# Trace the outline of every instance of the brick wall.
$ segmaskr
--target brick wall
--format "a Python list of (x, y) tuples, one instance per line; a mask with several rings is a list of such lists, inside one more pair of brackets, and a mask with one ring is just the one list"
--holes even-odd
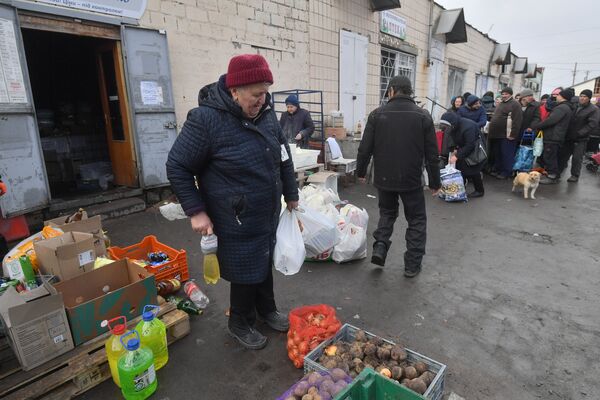
[(271, 90), (281, 90), (307, 87), (309, 82), (308, 13), (308, 0), (249, 1), (219, 0), (148, 0), (147, 10), (141, 21), (141, 26), (151, 28), (167, 30), (177, 120), (181, 125), (184, 121), (188, 110), (196, 106), (198, 91), (205, 85), (215, 81), (226, 71), (229, 59), (235, 55), (246, 53), (260, 53), (267, 59), (273, 72), (275, 82)]

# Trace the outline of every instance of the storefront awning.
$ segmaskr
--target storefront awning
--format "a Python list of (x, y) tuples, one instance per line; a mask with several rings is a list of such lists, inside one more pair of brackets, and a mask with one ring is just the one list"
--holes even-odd
[(511, 58), (510, 43), (506, 43), (502, 44), (496, 44), (494, 50), (492, 57), (492, 62), (498, 65), (509, 65), (511, 62)]
[(438, 18), (434, 32), (435, 35), (444, 35), (447, 43), (463, 43), (467, 42), (466, 24), (465, 23), (464, 12), (462, 8), (459, 9), (443, 10)]
[(525, 78), (535, 78), (537, 74), (537, 64), (529, 64), (527, 70), (527, 72)]
[(528, 72), (528, 61), (526, 57), (520, 57), (515, 59), (514, 68), (514, 73), (517, 74), (523, 74)]
[(392, 9), (399, 8), (401, 7), (400, 0), (370, 0), (371, 8), (372, 11), (383, 11)]

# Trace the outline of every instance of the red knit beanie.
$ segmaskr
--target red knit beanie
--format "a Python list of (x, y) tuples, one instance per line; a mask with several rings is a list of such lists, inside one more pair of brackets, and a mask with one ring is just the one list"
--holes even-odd
[(263, 56), (256, 54), (246, 54), (242, 55), (236, 56), (230, 60), (226, 77), (226, 86), (230, 88), (243, 86), (251, 84), (264, 82), (273, 83), (273, 77), (268, 64)]

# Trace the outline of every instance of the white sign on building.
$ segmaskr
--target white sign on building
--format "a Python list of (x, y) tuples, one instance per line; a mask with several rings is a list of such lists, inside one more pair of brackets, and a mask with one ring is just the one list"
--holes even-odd
[(147, 0), (96, 0), (92, 1), (84, 0), (37, 0), (38, 3), (50, 4), (62, 8), (67, 8), (81, 10), (89, 12), (97, 13), (126, 18), (140, 19), (145, 12)]
[(381, 11), (380, 14), (380, 28), (381, 32), (385, 33), (403, 40), (407, 39), (406, 38), (406, 20), (403, 18), (389, 11)]

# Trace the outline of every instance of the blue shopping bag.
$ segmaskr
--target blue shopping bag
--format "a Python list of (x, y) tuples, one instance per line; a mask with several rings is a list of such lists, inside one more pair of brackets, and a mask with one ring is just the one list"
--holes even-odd
[(529, 133), (524, 133), (521, 140), (518, 150), (516, 154), (515, 159), (513, 166), (513, 171), (522, 172), (528, 172), (532, 169), (534, 160), (534, 156), (533, 147), (530, 145), (524, 145), (523, 142), (529, 140), (532, 144), (533, 140), (533, 134)]

